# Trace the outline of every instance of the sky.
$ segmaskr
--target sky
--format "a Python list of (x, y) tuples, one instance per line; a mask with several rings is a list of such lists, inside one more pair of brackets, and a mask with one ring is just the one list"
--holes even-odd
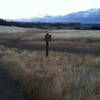
[(54, 16), (59, 15), (63, 15), (68, 14), (73, 12), (82, 11), (93, 8), (100, 8), (100, 0), (0, 0), (0, 18), (9, 19), (13, 19), (28, 18), (37, 17), (41, 17), (49, 15), (53, 15)]

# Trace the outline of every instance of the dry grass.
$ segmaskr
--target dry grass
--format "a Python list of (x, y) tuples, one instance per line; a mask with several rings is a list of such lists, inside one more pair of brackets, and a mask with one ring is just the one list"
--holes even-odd
[(44, 40), (44, 36), (47, 32), (51, 34), (52, 36), (52, 40), (50, 44), (51, 45), (55, 45), (62, 46), (60, 45), (66, 46), (70, 46), (87, 47), (100, 47), (100, 30), (48, 30), (42, 29), (26, 28), (15, 27), (9, 26), (11, 27), (5, 26), (0, 26), (0, 42), (14, 42), (23, 43), (32, 44), (43, 45), (45, 43)]
[(59, 52), (50, 52), (50, 54), (49, 58), (47, 58), (44, 56), (44, 52), (39, 52), (35, 51), (31, 52), (24, 50), (26, 51), (21, 51), (17, 49), (9, 49), (1, 46), (0, 49), (0, 66), (21, 88), (24, 92), (28, 96), (29, 100), (99, 100), (100, 98), (100, 57), (90, 56), (84, 56), (72, 54), (63, 53)]

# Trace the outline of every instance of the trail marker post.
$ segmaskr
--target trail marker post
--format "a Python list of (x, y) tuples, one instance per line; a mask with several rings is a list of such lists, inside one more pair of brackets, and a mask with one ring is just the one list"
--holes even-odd
[(46, 33), (45, 37), (46, 47), (46, 57), (48, 57), (49, 51), (49, 41), (51, 41), (51, 35), (48, 34), (50, 33)]

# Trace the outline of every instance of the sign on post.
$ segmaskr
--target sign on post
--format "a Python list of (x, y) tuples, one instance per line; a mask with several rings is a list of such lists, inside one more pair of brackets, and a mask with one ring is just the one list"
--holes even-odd
[(45, 37), (46, 45), (46, 57), (48, 57), (49, 49), (49, 41), (51, 41), (51, 37), (52, 39), (51, 35), (48, 34), (50, 33), (46, 33)]

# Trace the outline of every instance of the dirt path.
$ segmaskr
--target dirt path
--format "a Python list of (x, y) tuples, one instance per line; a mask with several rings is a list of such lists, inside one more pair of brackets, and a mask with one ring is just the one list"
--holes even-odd
[(20, 91), (16, 88), (15, 87), (13, 83), (10, 79), (6, 77), (4, 73), (1, 71), (0, 72), (0, 100), (27, 100), (25, 98)]

